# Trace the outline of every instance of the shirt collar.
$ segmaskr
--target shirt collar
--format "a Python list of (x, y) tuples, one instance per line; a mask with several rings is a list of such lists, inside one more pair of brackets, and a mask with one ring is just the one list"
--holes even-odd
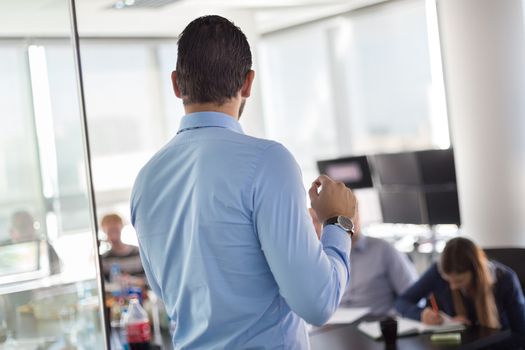
[(181, 121), (180, 126), (178, 133), (191, 129), (201, 128), (206, 127), (219, 127), (228, 129), (238, 133), (244, 134), (241, 126), (239, 122), (232, 117), (226, 114), (218, 112), (213, 112), (197, 112), (188, 114), (183, 117)]
[(352, 248), (356, 249), (358, 251), (362, 251), (366, 248), (367, 244), (367, 237), (363, 234), (360, 231), (359, 236), (355, 244), (352, 245)]

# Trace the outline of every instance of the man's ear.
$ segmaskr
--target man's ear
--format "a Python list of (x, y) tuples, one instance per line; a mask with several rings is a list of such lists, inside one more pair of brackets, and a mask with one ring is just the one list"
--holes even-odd
[(247, 74), (245, 80), (241, 89), (241, 97), (245, 98), (250, 97), (252, 85), (255, 77), (255, 73), (254, 70), (250, 70)]
[(176, 79), (177, 75), (176, 71), (173, 71), (171, 74), (171, 78), (172, 82), (173, 90), (176, 96), (176, 97), (181, 98), (181, 92)]

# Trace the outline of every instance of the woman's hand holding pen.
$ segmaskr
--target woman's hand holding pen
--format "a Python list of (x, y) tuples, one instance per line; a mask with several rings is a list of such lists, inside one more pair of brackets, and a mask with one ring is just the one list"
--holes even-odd
[(431, 325), (438, 325), (443, 323), (443, 317), (439, 314), (440, 313), (435, 311), (431, 308), (427, 307), (422, 311), (421, 316), (421, 322)]
[(444, 319), (440, 313), (439, 310), (436, 299), (433, 293), (430, 297), (431, 308), (425, 308), (421, 314), (421, 321), (426, 324), (433, 325), (438, 325), (443, 323)]

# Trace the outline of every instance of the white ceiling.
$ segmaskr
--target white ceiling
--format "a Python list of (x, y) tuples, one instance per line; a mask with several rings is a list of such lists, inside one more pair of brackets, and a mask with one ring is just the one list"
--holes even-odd
[[(76, 0), (79, 34), (83, 36), (106, 37), (122, 36), (127, 37), (174, 37), (194, 18), (207, 14), (218, 14), (230, 18), (242, 27), (249, 26), (257, 33), (263, 33), (321, 17), (335, 14), (385, 0), (180, 0), (170, 5), (158, 8), (135, 8), (131, 7), (119, 10), (112, 7), (117, 0)], [(70, 32), (68, 0), (0, 0), (0, 37), (30, 37), (67, 36)]]

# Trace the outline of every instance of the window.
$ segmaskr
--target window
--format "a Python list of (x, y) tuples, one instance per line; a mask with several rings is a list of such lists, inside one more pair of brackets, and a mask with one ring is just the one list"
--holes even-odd
[(295, 156), (301, 166), (305, 184), (309, 184), (317, 174), (316, 159), (333, 157), (338, 154), (336, 124), (336, 117), (333, 102), (334, 89), (330, 71), (330, 57), (327, 25), (319, 24), (290, 30), (263, 38), (261, 48), (261, 68), (265, 126), (268, 138), (282, 142)]
[(176, 59), (176, 45), (174, 41), (138, 40), (129, 43), (124, 40), (103, 40), (81, 39), (81, 51), (85, 81), (85, 87), (88, 123), (92, 156), (93, 178), (99, 212), (117, 211), (126, 217), (128, 213), (130, 192), (136, 176), (141, 168), (157, 150), (173, 136), (178, 128), (179, 120), (184, 114), (182, 105), (176, 101), (171, 90), (170, 73), (174, 70)]
[(45, 215), (40, 174), (40, 167), (32, 108), (31, 91), (27, 53), (27, 48), (21, 45), (12, 45), (6, 44), (0, 46), (0, 108), (0, 122), (2, 126), (0, 133), (0, 160), (0, 241), (9, 240), (10, 217), (13, 211), (26, 210), (32, 213), (37, 221), (44, 222)]
[(441, 64), (439, 58), (435, 61), (430, 49), (435, 28), (427, 24), (427, 9), (434, 3), (421, 0), (401, 0), (357, 10), (330, 19), (268, 34), (262, 38), (262, 73), (266, 128), (269, 137), (280, 141), (293, 152), (303, 170), (304, 183), (308, 185), (317, 174), (316, 161), (323, 158), (441, 147), (448, 147), (448, 126), (441, 75), (436, 75), (433, 66)]

